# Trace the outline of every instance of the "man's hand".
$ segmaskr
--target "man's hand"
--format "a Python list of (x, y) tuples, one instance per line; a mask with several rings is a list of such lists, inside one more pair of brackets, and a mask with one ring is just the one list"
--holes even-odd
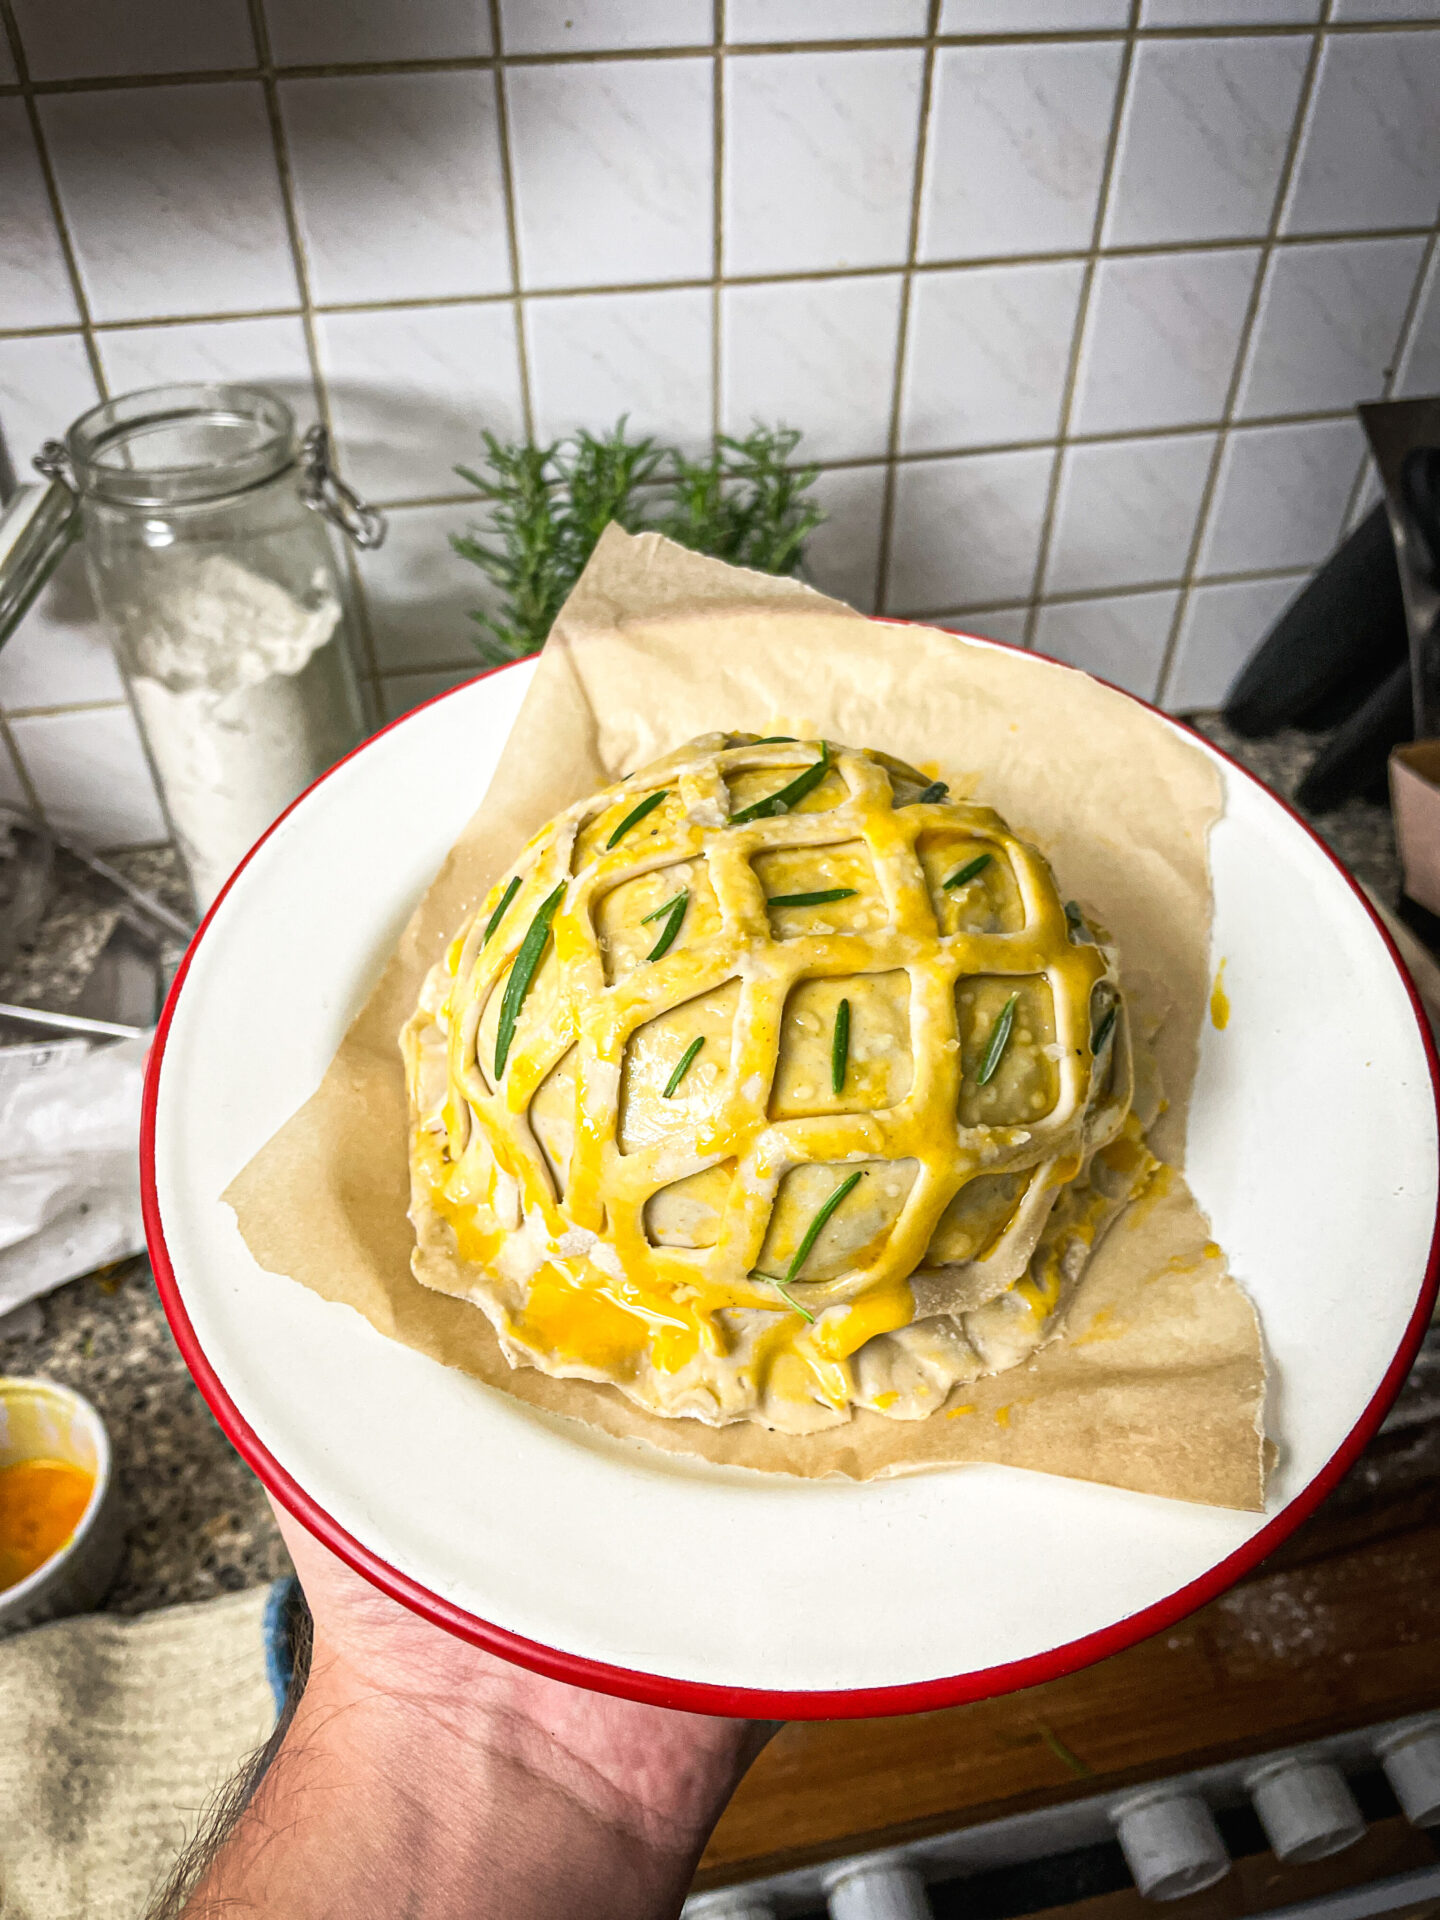
[(739, 1777), (769, 1735), (771, 1727), (644, 1707), (538, 1677), (430, 1626), (354, 1574), (281, 1510), (276, 1511), (315, 1621), (309, 1681), (277, 1758), (185, 1909), (186, 1920), (217, 1914), (388, 1920), (400, 1912), (420, 1920), (547, 1920), (570, 1913), (591, 1920), (661, 1920), (678, 1912), (706, 1838)]

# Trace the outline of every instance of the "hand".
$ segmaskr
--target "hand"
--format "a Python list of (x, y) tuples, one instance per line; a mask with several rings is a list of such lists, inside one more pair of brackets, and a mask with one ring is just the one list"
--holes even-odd
[(333, 1913), (359, 1920), (405, 1912), (419, 1920), (539, 1920), (560, 1913), (584, 1913), (590, 1920), (659, 1920), (678, 1912), (705, 1840), (744, 1770), (775, 1728), (643, 1706), (544, 1679), (433, 1627), (372, 1587), (276, 1508), (315, 1623), (310, 1676), (275, 1764), (186, 1910), (188, 1920), (222, 1909), (303, 1920)]

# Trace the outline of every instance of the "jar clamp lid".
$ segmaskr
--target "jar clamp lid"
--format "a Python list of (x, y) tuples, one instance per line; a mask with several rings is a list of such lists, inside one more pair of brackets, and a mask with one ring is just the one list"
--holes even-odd
[(0, 646), (9, 637), (80, 532), (80, 502), (88, 497), (117, 508), (181, 510), (241, 495), (298, 467), (298, 497), (362, 549), (378, 548), (385, 536), (386, 518), (351, 489), (332, 468), (327, 430), (313, 426), (297, 445), (293, 415), (283, 401), (264, 390), (226, 385), (195, 385), (144, 390), (94, 407), (71, 426), (64, 441), (47, 441), (33, 463), (48, 483), (19, 488), (0, 514)]

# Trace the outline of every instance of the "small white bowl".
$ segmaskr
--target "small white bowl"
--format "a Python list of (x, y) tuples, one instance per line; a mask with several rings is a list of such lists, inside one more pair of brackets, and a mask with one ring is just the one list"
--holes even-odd
[(95, 1477), (90, 1499), (70, 1540), (22, 1581), (0, 1591), (0, 1635), (59, 1616), (93, 1610), (113, 1580), (124, 1543), (124, 1530), (108, 1435), (99, 1414), (87, 1399), (69, 1388), (51, 1381), (0, 1376), (0, 1468), (35, 1459), (63, 1460), (82, 1468)]

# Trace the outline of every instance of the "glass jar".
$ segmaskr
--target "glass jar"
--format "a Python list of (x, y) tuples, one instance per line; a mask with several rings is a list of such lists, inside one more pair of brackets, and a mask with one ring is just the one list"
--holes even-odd
[(169, 818), (202, 912), (255, 840), (307, 785), (361, 740), (364, 730), (344, 601), (323, 518), (329, 518), (360, 546), (379, 545), (384, 521), (340, 483), (329, 467), (325, 434), (316, 427), (299, 443), (292, 411), (272, 393), (237, 386), (195, 385), (151, 389), (102, 404), (75, 421), (63, 442), (49, 442), (35, 465), (72, 497), (73, 519), (59, 527), (56, 503), (37, 503), (35, 518), (53, 518), (51, 567), (69, 538), (79, 536), (98, 609), (109, 631)]

